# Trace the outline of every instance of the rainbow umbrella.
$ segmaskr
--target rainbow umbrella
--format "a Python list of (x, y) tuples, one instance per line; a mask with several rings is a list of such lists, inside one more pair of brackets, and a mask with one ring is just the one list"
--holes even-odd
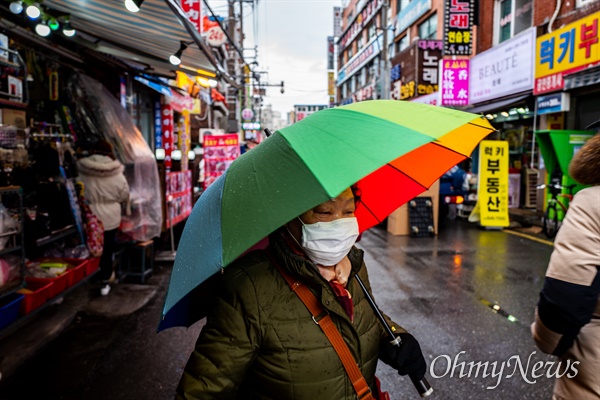
[(180, 241), (165, 301), (159, 330), (174, 326), (189, 326), (202, 315), (190, 316), (190, 292), (278, 228), (300, 214), (338, 195), (349, 186), (357, 184), (363, 194), (355, 212), (361, 232), (381, 222), (393, 211), (428, 188), (445, 172), (470, 155), (478, 143), (494, 130), (485, 118), (460, 111), (417, 103), (388, 100), (372, 100), (319, 111), (292, 125), (276, 132), (257, 147), (239, 157), (201, 196), (188, 219)]

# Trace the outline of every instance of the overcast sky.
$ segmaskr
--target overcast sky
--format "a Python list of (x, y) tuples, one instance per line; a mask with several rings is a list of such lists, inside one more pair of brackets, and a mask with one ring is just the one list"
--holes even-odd
[[(258, 0), (258, 6), (253, 15), (251, 6), (246, 3), (243, 23), (246, 36), (243, 48), (253, 48), (256, 43), (258, 50), (258, 71), (268, 71), (268, 83), (279, 84), (283, 79), (286, 93), (281, 94), (279, 87), (267, 87), (267, 95), (264, 99), (264, 104), (272, 104), (273, 109), (282, 113), (282, 118), (286, 118), (286, 113), (293, 110), (293, 104), (328, 104), (327, 85), (327, 36), (333, 35), (333, 7), (341, 5), (341, 0)], [(227, 0), (209, 0), (209, 4), (216, 14), (227, 17)], [(254, 52), (247, 50), (243, 53), (249, 61), (254, 57)]]

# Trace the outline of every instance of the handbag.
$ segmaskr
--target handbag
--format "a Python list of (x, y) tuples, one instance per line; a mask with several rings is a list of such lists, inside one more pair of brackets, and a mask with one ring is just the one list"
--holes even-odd
[[(376, 400), (372, 393), (353, 356), (340, 333), (335, 326), (327, 311), (306, 285), (292, 277), (283, 269), (269, 250), (266, 252), (272, 263), (284, 278), (292, 290), (301, 300), (305, 305), (311, 314), (313, 320), (323, 331), (338, 355), (350, 379), (359, 400)], [(390, 400), (389, 393), (381, 391), (379, 379), (375, 377), (378, 394), (377, 399), (382, 400)]]
[(86, 199), (80, 199), (80, 207), (85, 220), (84, 228), (86, 239), (86, 244), (90, 253), (94, 257), (99, 257), (103, 254), (104, 240), (104, 228), (102, 222), (93, 212)]

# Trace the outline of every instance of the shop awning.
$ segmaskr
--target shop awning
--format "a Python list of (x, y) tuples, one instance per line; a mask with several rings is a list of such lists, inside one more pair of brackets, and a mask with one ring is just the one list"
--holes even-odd
[(482, 114), (490, 112), (501, 109), (524, 100), (530, 96), (530, 94), (526, 94), (519, 96), (500, 100), (481, 105), (476, 105), (470, 109), (464, 109), (464, 111), (477, 114)]
[(172, 92), (170, 88), (166, 86), (153, 81), (144, 76), (136, 76), (135, 79), (136, 80), (163, 95), (168, 96), (172, 96)]
[(591, 67), (584, 70), (580, 71), (570, 74), (564, 76), (564, 90), (570, 90), (582, 87), (591, 86), (591, 85), (600, 84), (600, 65), (596, 65), (598, 66)]
[[(155, 71), (161, 73), (178, 69), (189, 74), (200, 75), (215, 75), (218, 67), (211, 50), (185, 15), (178, 2), (174, 0), (145, 0), (137, 14), (127, 11), (122, 1), (110, 0), (45, 0), (44, 5), (61, 12), (70, 14), (71, 25), (81, 34), (74, 36), (80, 43), (94, 50), (147, 65), (148, 72)], [(169, 63), (169, 57), (179, 49), (181, 40), (190, 44), (181, 57), (182, 63), (177, 67)]]

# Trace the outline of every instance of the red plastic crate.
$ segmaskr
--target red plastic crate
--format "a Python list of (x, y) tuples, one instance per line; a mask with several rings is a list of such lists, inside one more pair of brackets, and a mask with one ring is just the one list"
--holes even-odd
[(54, 278), (47, 278), (27, 277), (26, 279), (32, 282), (37, 282), (46, 284), (49, 283), (54, 283), (47, 289), (48, 293), (48, 299), (51, 299), (55, 297), (59, 294), (66, 290), (68, 284), (69, 276), (73, 270), (67, 269), (67, 271), (59, 276)]
[(50, 287), (54, 285), (54, 282), (50, 282), (32, 281), (30, 277), (26, 277), (26, 288), (32, 291), (34, 293), (22, 293), (19, 290), (18, 293), (24, 294), (24, 298), (21, 303), (20, 308), (20, 312), (23, 316), (38, 308), (42, 305), (49, 299), (48, 295)]
[(86, 261), (88, 261), (86, 265), (85, 272), (85, 276), (89, 276), (95, 273), (98, 271), (100, 262), (100, 257), (94, 257), (96, 258), (91, 258)]
[(62, 259), (62, 261), (67, 262), (70, 266), (66, 268), (70, 272), (67, 283), (67, 288), (71, 287), (80, 281), (84, 278), (86, 269), (86, 265), (88, 261), (87, 259)]

